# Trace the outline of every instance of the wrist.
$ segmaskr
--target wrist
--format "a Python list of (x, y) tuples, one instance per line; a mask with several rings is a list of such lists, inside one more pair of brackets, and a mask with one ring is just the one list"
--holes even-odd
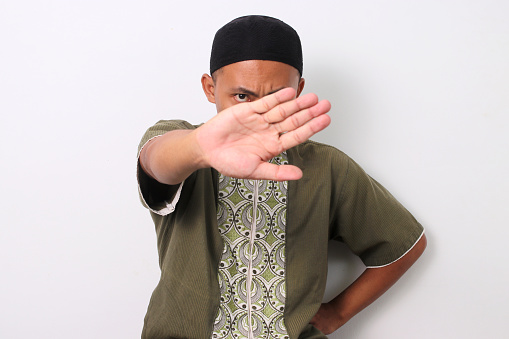
[(334, 316), (336, 327), (337, 328), (341, 327), (351, 319), (356, 313), (351, 310), (349, 310), (348, 305), (344, 305), (342, 302), (341, 293), (339, 296), (329, 302), (330, 311)]
[(212, 166), (202, 144), (204, 142), (202, 136), (202, 126), (201, 126), (189, 133), (186, 137), (189, 138), (187, 145), (190, 145), (190, 149), (189, 149), (195, 170), (203, 168), (208, 168)]

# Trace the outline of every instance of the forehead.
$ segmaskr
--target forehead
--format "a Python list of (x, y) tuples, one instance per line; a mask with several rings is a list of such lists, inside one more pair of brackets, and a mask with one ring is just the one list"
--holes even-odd
[(298, 70), (291, 66), (281, 62), (264, 60), (248, 60), (226, 65), (214, 73), (216, 85), (224, 85), (250, 87), (257, 87), (270, 85), (284, 87), (292, 86), (294, 82), (299, 80), (300, 76)]

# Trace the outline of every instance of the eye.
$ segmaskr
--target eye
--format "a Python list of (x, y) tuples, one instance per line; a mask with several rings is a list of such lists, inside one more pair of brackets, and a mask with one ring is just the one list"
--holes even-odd
[(249, 100), (248, 96), (247, 94), (239, 93), (240, 94), (235, 94), (234, 97), (237, 102), (248, 102)]

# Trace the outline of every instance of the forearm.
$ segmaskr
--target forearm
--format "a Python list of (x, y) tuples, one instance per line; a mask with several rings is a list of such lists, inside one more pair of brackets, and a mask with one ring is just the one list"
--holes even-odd
[(415, 262), (423, 252), (426, 246), (427, 241), (424, 234), (421, 238), (409, 252), (397, 261), (387, 266), (376, 268), (368, 268), (348, 287), (341, 293), (327, 304), (323, 304), (319, 311), (311, 323), (318, 327), (320, 330), (326, 334), (332, 333), (377, 299), (391, 287)]
[(148, 142), (143, 148), (140, 154), (140, 165), (147, 174), (158, 181), (165, 184), (172, 185), (179, 184), (195, 171), (200, 168), (206, 167), (198, 145), (196, 141), (195, 130), (174, 130), (167, 133)]
[(417, 244), (404, 256), (397, 261), (387, 266), (376, 268), (367, 268), (359, 278), (337, 297), (331, 301), (331, 304), (336, 311), (341, 324), (340, 326), (345, 323), (362, 310), (373, 302), (389, 289), (413, 264), (417, 260), (424, 250), (426, 246), (426, 239), (424, 235)]

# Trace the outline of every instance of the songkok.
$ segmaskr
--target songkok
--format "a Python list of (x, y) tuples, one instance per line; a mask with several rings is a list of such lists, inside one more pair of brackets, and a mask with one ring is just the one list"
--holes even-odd
[(297, 32), (291, 27), (280, 20), (270, 17), (264, 16), (253, 15), (237, 18), (230, 22), (218, 30), (214, 38), (211, 54), (210, 63), (210, 74), (227, 65), (246, 60), (268, 60), (281, 62), (295, 67), (302, 76), (303, 63), (301, 43)]

